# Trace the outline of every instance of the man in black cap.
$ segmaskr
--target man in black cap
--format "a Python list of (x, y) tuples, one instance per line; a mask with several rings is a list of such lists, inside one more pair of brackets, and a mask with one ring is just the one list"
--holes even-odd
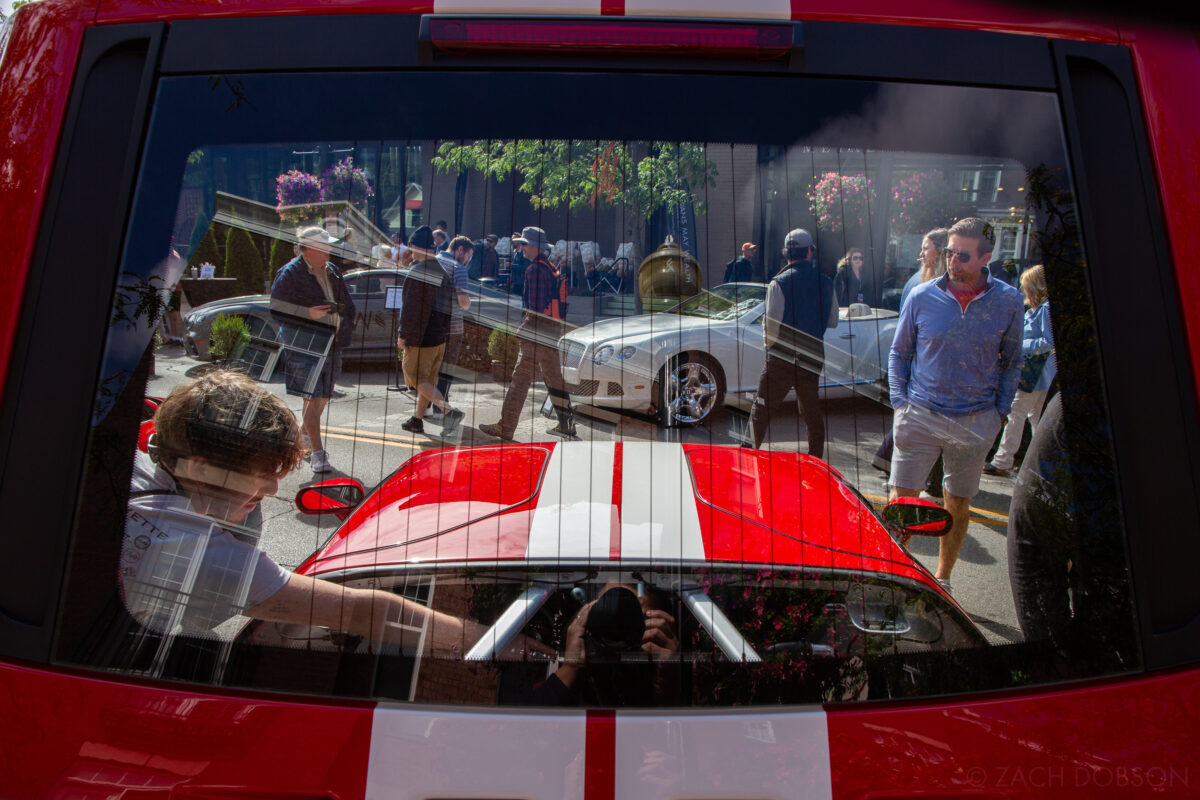
[(539, 367), (558, 417), (558, 425), (548, 430), (551, 434), (573, 438), (576, 434), (570, 401), (562, 375), (557, 346), (558, 340), (565, 331), (558, 309), (561, 281), (557, 271), (545, 256), (550, 246), (543, 229), (535, 227), (526, 227), (515, 241), (530, 262), (525, 272), (523, 294), (524, 320), (516, 332), (521, 341), (521, 348), (509, 389), (505, 397), (499, 423), (479, 425), (479, 430), (507, 441), (512, 439), (535, 372)]
[(413, 417), (401, 425), (402, 429), (415, 433), (424, 433), (423, 418), (430, 403), (444, 412), (442, 436), (452, 436), (457, 430), (465, 413), (451, 407), (435, 386), (449, 333), (451, 309), (454, 294), (450, 278), (437, 261), (433, 231), (427, 226), (421, 226), (411, 235), (404, 259), (412, 264), (403, 286), (397, 344), (402, 353), (404, 377), (407, 385), (417, 390), (418, 396)]
[(764, 341), (766, 356), (750, 421), (754, 447), (760, 447), (770, 424), (770, 416), (780, 405), (789, 390), (794, 387), (807, 430), (808, 453), (819, 458), (824, 456), (825, 426), (818, 396), (819, 379), (824, 363), (823, 335), (826, 329), (836, 327), (838, 318), (832, 279), (820, 272), (814, 261), (816, 249), (811, 236), (806, 230), (797, 228), (786, 234), (783, 252), (788, 264), (769, 283), (764, 320)]
[(494, 234), (489, 234), (474, 243), (474, 252), (468, 268), (470, 277), (478, 279), (499, 277), (499, 257), (496, 251), (496, 246), (499, 238)]

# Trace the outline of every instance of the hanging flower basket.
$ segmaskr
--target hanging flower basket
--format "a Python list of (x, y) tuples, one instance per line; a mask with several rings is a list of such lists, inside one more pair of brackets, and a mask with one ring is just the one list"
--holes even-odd
[(892, 204), (892, 234), (923, 234), (935, 228), (946, 226), (953, 217), (951, 206), (953, 194), (950, 185), (941, 171), (932, 170), (911, 173), (894, 181)]
[(860, 174), (846, 175), (835, 172), (827, 172), (816, 181), (808, 195), (811, 210), (816, 219), (816, 227), (822, 232), (839, 233), (846, 229), (861, 231), (867, 229), (870, 212), (877, 208), (878, 196), (871, 180)]
[(316, 206), (323, 201), (321, 180), (317, 176), (294, 169), (277, 177), (277, 208), (281, 221), (299, 223), (318, 217), (321, 211)]
[(330, 201), (346, 201), (364, 211), (368, 199), (373, 196), (373, 189), (369, 183), (364, 168), (353, 166), (353, 157), (348, 156), (323, 172), (320, 181), (323, 199)]

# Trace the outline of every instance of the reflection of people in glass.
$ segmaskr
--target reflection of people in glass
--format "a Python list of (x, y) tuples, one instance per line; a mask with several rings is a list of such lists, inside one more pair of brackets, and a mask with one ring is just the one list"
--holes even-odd
[(434, 651), (462, 652), (464, 622), (386, 592), (352, 588), (288, 572), (252, 543), (256, 535), (241, 525), (266, 495), (275, 494), (280, 480), (301, 462), (304, 451), (295, 417), (283, 402), (241, 374), (220, 371), (176, 387), (157, 410), (149, 454), (136, 454), (120, 567), (121, 594), (128, 612), (144, 627), (161, 634), (204, 634), (239, 613), (257, 619), (328, 627), (376, 639), (415, 645), (424, 626)]
[(1022, 304), (1017, 291), (993, 278), (986, 269), (993, 247), (992, 227), (979, 218), (964, 218), (949, 230), (947, 275), (915, 288), (902, 307), (889, 357), (889, 379), (894, 418), (894, 448), (890, 480), (890, 499), (917, 495), (940, 454), (943, 458), (945, 507), (953, 517), (952, 529), (940, 539), (937, 578), (947, 585), (966, 534), (970, 500), (977, 492), (986, 456), (1004, 419), (1010, 412), (1020, 370)]
[[(563, 662), (552, 676), (529, 692), (524, 699), (528, 704), (553, 705), (599, 704), (624, 706), (673, 704), (678, 700), (668, 695), (677, 685), (661, 668), (677, 657), (680, 647), (674, 628), (676, 619), (664, 609), (662, 599), (654, 589), (643, 587), (639, 598), (636, 587), (620, 584), (607, 585), (598, 598), (582, 607), (567, 630)], [(649, 656), (648, 662), (640, 654)]]
[(741, 245), (741, 254), (726, 265), (723, 282), (749, 282), (755, 280), (757, 271), (753, 261), (757, 251), (757, 245), (751, 242), (746, 242)]
[(558, 424), (546, 432), (567, 438), (575, 437), (574, 413), (562, 374), (557, 342), (566, 329), (559, 313), (560, 287), (559, 273), (546, 257), (551, 246), (542, 228), (526, 227), (513, 243), (519, 245), (528, 263), (523, 284), (523, 321), (516, 331), (522, 345), (502, 407), (499, 422), (480, 425), (478, 429), (489, 435), (506, 440), (512, 439), (536, 373), (540, 371), (558, 418)]
[(1026, 418), (1035, 430), (1051, 383), (1055, 378), (1054, 341), (1050, 319), (1050, 308), (1044, 268), (1040, 263), (1024, 272), (1020, 279), (1021, 290), (1029, 309), (1025, 312), (1022, 348), (1023, 366), (1010, 418), (1004, 429), (999, 447), (992, 460), (984, 469), (987, 474), (1008, 477), (1023, 436)]
[(443, 437), (455, 434), (465, 414), (449, 405), (436, 386), (438, 373), (443, 359), (449, 334), (455, 294), (452, 278), (439, 263), (435, 249), (433, 232), (426, 226), (420, 226), (411, 236), (404, 260), (411, 267), (404, 281), (397, 344), (402, 355), (402, 369), (407, 386), (418, 394), (413, 416), (400, 425), (405, 431), (424, 433), (423, 417), (430, 404), (443, 412)]
[(297, 319), (314, 321), (335, 328), (334, 340), (321, 368), (315, 387), (308, 392), (309, 362), (285, 351), (285, 359), (289, 360), (285, 375), (288, 394), (304, 397), (302, 415), (303, 429), (312, 451), (311, 464), (314, 473), (328, 472), (331, 468), (321, 437), (320, 423), (322, 414), (333, 394), (335, 381), (341, 374), (342, 350), (351, 342), (356, 308), (339, 270), (330, 260), (331, 246), (340, 242), (321, 227), (306, 227), (298, 232), (299, 255), (279, 269), (271, 288), (271, 311), (285, 329)]
[(836, 275), (834, 281), (839, 306), (846, 307), (853, 303), (865, 302), (863, 291), (862, 275), (865, 257), (862, 248), (853, 247), (838, 262)]
[(901, 299), (901, 306), (916, 286), (939, 277), (946, 272), (945, 260), (942, 254), (947, 245), (949, 232), (944, 228), (938, 228), (928, 232), (923, 238), (919, 260), (919, 268), (908, 280), (902, 290)]
[[(914, 287), (942, 276), (946, 270), (943, 254), (947, 244), (949, 232), (944, 228), (939, 228), (930, 231), (923, 237), (918, 268), (908, 280), (902, 290), (900, 301), (901, 308)], [(889, 430), (880, 446), (877, 450), (873, 462), (875, 467), (889, 474), (894, 443), (893, 438), (893, 431)], [(927, 489), (933, 496), (942, 497), (942, 467), (940, 458), (927, 482)]]
[(820, 272), (814, 261), (816, 250), (811, 235), (802, 228), (787, 233), (783, 254), (789, 261), (768, 286), (763, 332), (766, 356), (750, 421), (754, 447), (761, 447), (772, 416), (793, 386), (807, 427), (808, 453), (819, 458), (823, 456), (825, 429), (823, 413), (818, 396), (819, 379), (824, 363), (823, 331), (837, 326), (837, 311), (832, 280)]
[(1121, 517), (1113, 487), (1111, 433), (1102, 410), (1092, 407), (1070, 413), (1064, 409), (1064, 394), (1058, 393), (1049, 400), (1037, 425), (1014, 486), (1007, 535), (1008, 572), (1020, 628), (1028, 641), (1048, 641), (1066, 656), (1063, 670), (1084, 675), (1136, 666), (1138, 645), (1131, 634), (1134, 628)]
[(454, 291), (455, 301), (452, 305), (449, 332), (436, 390), (449, 402), (449, 389), (454, 377), (453, 372), (457, 365), (464, 332), (463, 312), (470, 309), (468, 266), (474, 254), (474, 245), (468, 237), (459, 235), (450, 240), (446, 253), (438, 255), (438, 261), (450, 277)]

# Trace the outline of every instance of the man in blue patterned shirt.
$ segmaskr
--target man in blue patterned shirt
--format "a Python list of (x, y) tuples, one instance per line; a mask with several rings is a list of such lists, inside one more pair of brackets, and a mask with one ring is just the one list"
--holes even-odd
[(986, 267), (995, 244), (990, 224), (972, 217), (959, 220), (949, 231), (947, 274), (914, 289), (903, 305), (889, 357), (889, 379), (895, 440), (891, 469), (891, 498), (917, 496), (939, 454), (945, 462), (943, 489), (946, 508), (954, 518), (952, 528), (940, 541), (937, 577), (946, 587), (966, 534), (971, 499), (977, 492), (987, 454), (1010, 410), (1020, 373), (1024, 305), (1018, 291), (994, 278)]

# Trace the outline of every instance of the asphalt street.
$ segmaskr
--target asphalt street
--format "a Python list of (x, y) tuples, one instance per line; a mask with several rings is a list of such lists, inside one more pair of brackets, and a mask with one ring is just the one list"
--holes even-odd
[[(399, 426), (412, 415), (415, 399), (412, 393), (394, 391), (395, 373), (382, 363), (347, 363), (326, 414), (323, 435), (334, 471), (315, 477), (306, 464), (282, 480), (278, 494), (262, 501), (262, 547), (281, 565), (294, 569), (336, 530), (337, 518), (305, 516), (294, 507), (293, 497), (302, 486), (330, 477), (353, 476), (369, 490), (419, 450), (442, 446), (439, 424), (426, 420), (424, 434), (411, 434)], [(954, 596), (990, 640), (1000, 642), (1021, 640), (1008, 579), (1005, 536), (1013, 479), (983, 476), (980, 492), (973, 501), (970, 527), (952, 578)], [(890, 420), (890, 411), (867, 399), (839, 399), (826, 402), (827, 436), (825, 458), (870, 501), (881, 506), (888, 496), (884, 475), (870, 464)], [(726, 408), (704, 427), (664, 430), (646, 417), (583, 407), (577, 419), (578, 436), (585, 441), (648, 440), (736, 444), (744, 434), (747, 419), (742, 409)], [(473, 375), (453, 384), (449, 401), (466, 412), (461, 441), (465, 445), (497, 442), (476, 428), (479, 424), (498, 421), (504, 388), (488, 375)], [(187, 356), (180, 347), (166, 346), (156, 351), (156, 368), (147, 393), (163, 396), (174, 386), (212, 368)], [(555, 424), (539, 412), (547, 396), (544, 384), (535, 383), (515, 437), (519, 442), (554, 439), (544, 432)], [(804, 426), (792, 411), (776, 418), (766, 440), (772, 449), (805, 449)], [(908, 548), (930, 571), (936, 567), (938, 539), (914, 536)], [(285, 395), (280, 369), (268, 385), (299, 414), (301, 399)]]

